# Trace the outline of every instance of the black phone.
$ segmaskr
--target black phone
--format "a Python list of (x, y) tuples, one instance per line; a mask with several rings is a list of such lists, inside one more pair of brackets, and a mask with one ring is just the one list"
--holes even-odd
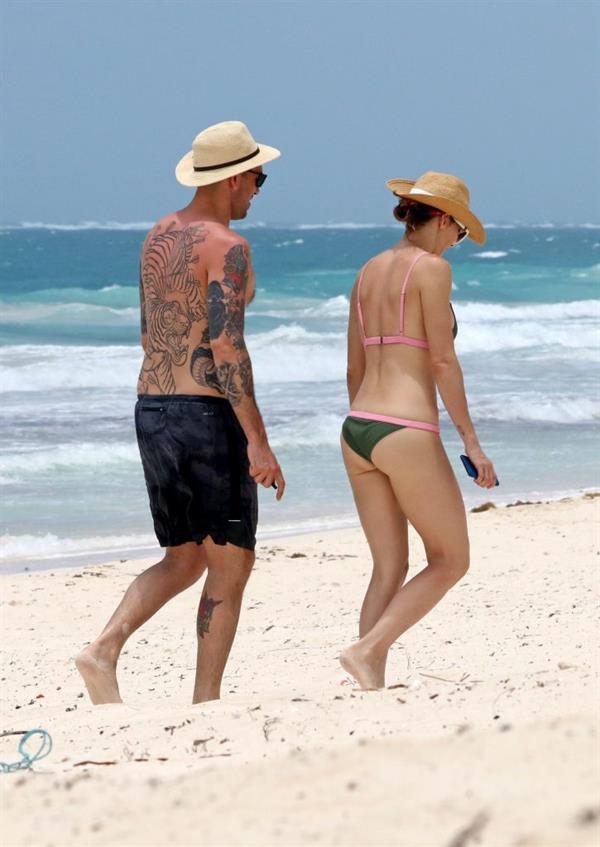
[[(468, 475), (472, 478), (476, 480), (478, 476), (478, 472), (476, 468), (468, 456), (464, 455), (460, 455), (460, 458), (465, 469)], [(499, 481), (500, 480), (496, 479), (495, 486), (499, 486)]]

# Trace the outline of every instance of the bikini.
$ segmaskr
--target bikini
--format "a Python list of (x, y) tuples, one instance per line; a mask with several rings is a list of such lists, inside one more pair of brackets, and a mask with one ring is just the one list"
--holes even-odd
[[(371, 453), (378, 442), (388, 434), (404, 428), (410, 428), (428, 431), (439, 434), (440, 428), (435, 424), (394, 417), (366, 411), (351, 410), (343, 425), (342, 434), (348, 446), (365, 459), (371, 462)], [(427, 254), (425, 251), (418, 254), (410, 265), (404, 280), (400, 296), (400, 330), (397, 336), (366, 336), (364, 321), (360, 300), (360, 289), (366, 265), (362, 269), (357, 285), (357, 308), (364, 349), (369, 346), (389, 344), (402, 344), (423, 349), (430, 349), (427, 340), (414, 338), (404, 333), (405, 304), (407, 287), (413, 270), (418, 261)], [(454, 319), (453, 336), (457, 335), (457, 323), (451, 304), (450, 305)]]

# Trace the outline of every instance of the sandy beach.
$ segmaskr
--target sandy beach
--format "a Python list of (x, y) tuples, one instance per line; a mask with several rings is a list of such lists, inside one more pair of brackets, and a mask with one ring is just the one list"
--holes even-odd
[[(130, 639), (119, 667), (124, 705), (91, 707), (71, 657), (98, 632), (131, 579), (151, 562), (141, 560), (2, 576), (2, 732), (44, 727), (53, 737), (53, 751), (30, 770), (3, 775), (3, 844), (7, 847), (114, 847), (273, 845), (391, 845), (405, 847), (593, 847), (600, 837), (598, 718), (598, 500), (590, 495), (578, 499), (494, 509), (471, 515), (472, 569), (439, 606), (395, 645), (388, 665), (387, 690), (358, 692), (336, 661), (341, 648), (356, 637), (358, 613), (369, 572), (368, 548), (359, 529), (326, 531), (260, 544), (220, 701), (191, 707), (195, 654), (195, 614), (201, 585), (176, 598)], [(17, 761), (18, 735), (0, 738), (0, 760)], [(424, 566), (423, 548), (411, 536), (411, 574)]]

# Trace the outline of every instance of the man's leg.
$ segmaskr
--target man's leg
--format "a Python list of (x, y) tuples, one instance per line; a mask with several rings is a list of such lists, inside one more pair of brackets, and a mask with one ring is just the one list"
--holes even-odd
[(206, 555), (208, 572), (198, 610), (197, 619), (198, 650), (193, 703), (219, 699), (222, 677), (237, 628), (244, 589), (253, 566), (255, 557), (254, 552), (229, 544), (223, 546), (214, 544), (210, 539), (206, 539), (203, 545)]
[(116, 674), (117, 659), (128, 637), (159, 610), (165, 603), (198, 580), (206, 568), (206, 556), (202, 546), (190, 542), (179, 546), (166, 548), (166, 554), (162, 560), (139, 575), (128, 588), (122, 600), (99, 637), (81, 652), (76, 658), (76, 666), (83, 678), (93, 704), (121, 702)]

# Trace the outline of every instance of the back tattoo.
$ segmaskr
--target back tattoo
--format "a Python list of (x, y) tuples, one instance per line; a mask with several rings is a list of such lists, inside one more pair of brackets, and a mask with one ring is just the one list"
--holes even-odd
[(198, 262), (198, 257), (193, 255), (194, 246), (206, 240), (205, 228), (201, 225), (186, 227), (180, 230), (173, 221), (161, 232), (160, 227), (152, 237), (143, 252), (140, 268), (140, 292), (142, 323), (142, 332), (147, 332), (147, 344), (138, 389), (141, 394), (147, 393), (150, 387), (157, 388), (160, 394), (173, 394), (176, 390), (172, 367), (184, 365), (188, 357), (188, 338), (193, 322), (206, 318), (206, 310), (193, 266)]
[[(249, 271), (249, 259), (244, 244), (235, 244), (225, 255), (222, 281), (209, 281), (206, 298), (194, 267), (200, 259), (194, 252), (194, 247), (207, 239), (206, 228), (201, 224), (180, 228), (173, 222), (162, 231), (159, 227), (151, 237), (143, 252), (140, 268), (140, 294), (143, 332), (147, 335), (146, 349), (137, 392), (143, 395), (152, 389), (162, 394), (174, 394), (177, 390), (173, 368), (188, 365), (190, 375), (197, 384), (221, 392), (235, 407), (247, 396), (252, 398), (254, 393), (251, 365), (243, 337), (245, 300)], [(215, 363), (210, 343), (223, 335), (229, 340), (233, 351), (226, 361)], [(190, 333), (195, 322), (204, 322), (199, 346), (190, 351)]]

